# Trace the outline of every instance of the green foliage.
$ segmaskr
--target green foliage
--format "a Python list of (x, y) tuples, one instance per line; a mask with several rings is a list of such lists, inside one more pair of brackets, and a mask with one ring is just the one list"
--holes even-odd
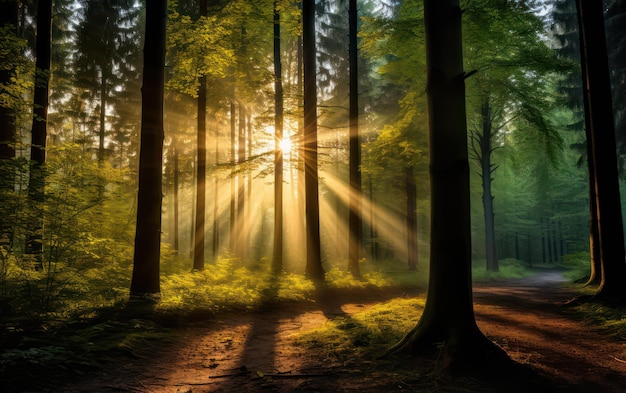
[(168, 66), (171, 67), (170, 77), (167, 82), (167, 88), (182, 92), (197, 98), (198, 78), (202, 76), (209, 76), (219, 78), (224, 77), (227, 70), (232, 64), (234, 54), (233, 49), (227, 46), (231, 39), (230, 35), (232, 31), (231, 21), (218, 15), (202, 16), (196, 20), (192, 20), (191, 16), (180, 14), (176, 8), (177, 2), (173, 1), (168, 4), (170, 10), (168, 16)]
[(590, 269), (590, 253), (587, 251), (564, 255), (561, 263), (567, 270), (563, 275), (572, 281), (575, 281), (589, 277)]
[(499, 272), (491, 272), (486, 270), (486, 260), (474, 260), (472, 267), (472, 276), (474, 281), (484, 281), (504, 279), (513, 279), (526, 277), (535, 273), (533, 270), (529, 269), (529, 265), (524, 261), (511, 258), (507, 258), (499, 261)]
[(356, 313), (348, 317), (339, 317), (329, 321), (320, 328), (307, 332), (303, 332), (298, 339), (299, 343), (309, 348), (316, 348), (323, 351), (323, 358), (333, 361), (340, 361), (357, 356), (366, 356), (371, 357), (380, 356), (403, 337), (407, 332), (411, 330), (422, 313), (425, 302), (424, 296), (419, 298), (402, 299), (398, 298), (385, 303), (374, 306), (365, 311)]
[[(69, 143), (49, 148), (45, 198), (42, 208), (26, 203), (26, 192), (19, 191), (5, 195), (13, 209), (12, 247), (3, 249), (1, 264), (0, 294), (5, 302), (11, 303), (13, 311), (27, 314), (50, 313), (67, 315), (99, 305), (106, 305), (120, 297), (120, 288), (127, 288), (130, 275), (130, 262), (132, 255), (132, 245), (130, 235), (133, 229), (131, 218), (133, 214), (131, 190), (126, 185), (127, 173), (107, 166), (101, 167), (77, 145)], [(42, 269), (34, 271), (30, 255), (24, 253), (22, 247), (28, 232), (28, 220), (36, 216), (43, 216), (45, 229), (42, 233), (44, 255)]]

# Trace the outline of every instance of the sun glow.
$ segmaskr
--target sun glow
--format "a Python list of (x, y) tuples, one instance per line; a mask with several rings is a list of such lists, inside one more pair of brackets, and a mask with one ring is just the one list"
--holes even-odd
[(286, 155), (290, 153), (292, 148), (292, 144), (291, 139), (287, 136), (280, 141), (279, 145), (282, 152)]

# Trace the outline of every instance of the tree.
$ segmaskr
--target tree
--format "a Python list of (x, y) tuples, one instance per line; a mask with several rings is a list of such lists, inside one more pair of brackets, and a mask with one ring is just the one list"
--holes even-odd
[[(207, 156), (206, 143), (207, 80), (206, 75), (199, 75), (199, 81), (197, 107), (197, 153), (196, 176), (196, 200), (194, 246), (193, 270), (204, 270), (205, 230), (205, 218), (206, 214), (205, 210), (206, 188), (206, 160)], [(201, 0), (199, 4), (199, 13), (200, 17), (206, 16), (207, 10), (207, 0)]]
[[(417, 229), (418, 195), (424, 196), (428, 194), (426, 182), (416, 183), (416, 176), (426, 175), (427, 165), (426, 155), (427, 145), (425, 120), (426, 104), (424, 89), (425, 79), (423, 19), (423, 8), (420, 1), (406, 1), (401, 4), (397, 2), (391, 5), (392, 16), (383, 18), (366, 18), (362, 32), (362, 50), (371, 62), (380, 64), (379, 71), (381, 78), (373, 83), (371, 89), (376, 92), (374, 107), (381, 129), (375, 139), (368, 142), (366, 158), (362, 164), (363, 170), (377, 177), (372, 183), (376, 184), (378, 189), (386, 194), (386, 203), (390, 209), (403, 218), (406, 236), (402, 239), (406, 247), (406, 258), (409, 269), (416, 270), (419, 263)], [(398, 207), (397, 194), (406, 196), (404, 210)], [(385, 236), (385, 231), (377, 231), (380, 235), (372, 236), (372, 242), (379, 243), (378, 238)], [(383, 198), (379, 197), (378, 205), (385, 204)], [(390, 172), (402, 174), (394, 177), (389, 175)], [(429, 203), (422, 197), (422, 204)], [(395, 190), (390, 192), (382, 190)]]
[[(588, 111), (588, 102), (584, 97), (582, 85), (585, 65), (581, 63), (581, 68), (576, 67), (564, 77), (559, 87), (561, 92), (566, 96), (575, 116), (574, 122), (570, 126), (573, 130), (584, 132), (584, 140), (571, 146), (581, 155), (578, 165), (581, 166), (587, 163), (589, 204), (589, 240), (590, 262), (590, 274), (586, 285), (599, 285), (601, 281), (601, 269), (600, 242), (598, 230), (597, 207), (595, 191), (595, 172), (592, 159), (593, 155), (591, 143), (585, 143), (591, 140), (591, 125), (589, 116), (584, 116)], [(560, 45), (557, 52), (561, 57), (575, 61), (581, 61), (581, 48), (584, 46), (580, 32), (576, 0), (560, 0), (555, 2), (552, 14), (553, 23), (552, 30)]]
[(43, 209), (44, 195), (45, 173), (47, 126), (49, 95), (51, 52), (52, 6), (52, 0), (46, 0), (38, 2), (37, 20), (36, 57), (33, 120), (31, 134), (31, 151), (30, 155), (31, 165), (29, 180), (29, 197), (35, 207), (35, 214), (33, 218), (29, 236), (27, 240), (25, 253), (33, 255), (36, 266), (41, 267), (43, 250)]
[(623, 284), (626, 277), (626, 263), (624, 259), (624, 238), (618, 177), (614, 121), (612, 105), (610, 77), (605, 36), (603, 7), (602, 3), (577, 0), (577, 8), (582, 38), (581, 62), (584, 73), (583, 77), (584, 97), (586, 101), (587, 116), (591, 127), (591, 148), (594, 173), (602, 278), (596, 296), (602, 298), (626, 298), (626, 288)]
[[(94, 102), (99, 99), (98, 103), (94, 109), (98, 109), (98, 148), (97, 153), (99, 164), (103, 164), (106, 157), (107, 115), (107, 110), (114, 102), (111, 97), (119, 87), (124, 84), (124, 77), (133, 78), (136, 71), (133, 66), (126, 65), (129, 59), (133, 59), (133, 56), (123, 56), (128, 53), (128, 46), (134, 47), (138, 42), (133, 33), (134, 25), (129, 22), (136, 18), (131, 1), (125, 0), (106, 1), (99, 0), (95, 1), (83, 1), (84, 17), (77, 29), (77, 37), (76, 41), (77, 51), (75, 58), (76, 78), (80, 86), (87, 90), (88, 99)], [(126, 70), (128, 75), (122, 75), (121, 70)]]
[(15, 77), (21, 55), (21, 45), (18, 39), (18, 9), (19, 1), (0, 1), (0, 47), (3, 54), (0, 58), (0, 203), (1, 207), (0, 218), (0, 245), (11, 249), (13, 241), (13, 228), (15, 224), (11, 216), (12, 195), (15, 188), (15, 168), (17, 123), (17, 112), (16, 103), (19, 92), (13, 91), (15, 83), (11, 80)]
[(350, 126), (350, 161), (349, 165), (350, 183), (349, 236), (349, 270), (354, 278), (360, 278), (360, 270), (359, 266), (362, 243), (361, 197), (362, 191), (360, 166), (361, 154), (361, 146), (359, 132), (359, 106), (358, 93), (359, 89), (358, 66), (357, 27), (358, 13), (356, 0), (349, 0), (349, 40), (350, 100), (349, 118)]
[(302, 8), (303, 32), (303, 56), (304, 78), (304, 159), (305, 181), (306, 224), (307, 242), (307, 251), (306, 274), (309, 278), (316, 280), (323, 280), (325, 273), (322, 266), (321, 253), (321, 245), (319, 221), (318, 165), (317, 150), (318, 146), (317, 137), (317, 97), (315, 15), (315, 0), (304, 0)]
[(281, 144), (283, 137), (283, 97), (282, 74), (281, 51), (281, 33), (280, 12), (278, 0), (274, 0), (274, 56), (275, 108), (275, 143), (274, 147), (275, 177), (274, 200), (275, 200), (274, 237), (274, 244), (272, 269), (275, 274), (282, 270), (283, 248), (283, 153), (281, 148)]
[(498, 166), (493, 157), (493, 152), (505, 146), (504, 133), (531, 132), (538, 138), (526, 138), (534, 143), (534, 139), (545, 141), (543, 150), (556, 163), (555, 154), (563, 146), (560, 136), (549, 120), (550, 110), (555, 106), (552, 91), (548, 88), (552, 79), (551, 73), (568, 70), (569, 62), (559, 61), (554, 51), (547, 46), (543, 37), (545, 27), (541, 18), (536, 15), (533, 2), (516, 2), (506, 3), (490, 0), (474, 1), (464, 10), (467, 20), (464, 29), (467, 44), (465, 50), (466, 63), (475, 73), (468, 81), (468, 93), (469, 121), (471, 125), (470, 137), (472, 157), (478, 163), (482, 189), (483, 212), (485, 223), (485, 251), (487, 271), (498, 271), (499, 267), (496, 252), (496, 235), (494, 214), (494, 197), (492, 186)]
[[(0, 105), (0, 160), (12, 160), (15, 156), (15, 138), (16, 132), (15, 115), (15, 109), (10, 106), (8, 98), (10, 95), (9, 87), (11, 83), (11, 78), (14, 77), (16, 65), (15, 60), (7, 56), (3, 56), (0, 68), (0, 93), (3, 98)], [(5, 45), (7, 46), (6, 51), (15, 55), (15, 48), (11, 48), (10, 44), (16, 44), (17, 37), (18, 15), (18, 7), (19, 1), (4, 1), (0, 2), (0, 28), (3, 44), (3, 50)], [(5, 177), (3, 172), (2, 177), (2, 188), (14, 187), (11, 180), (5, 185)]]
[(159, 278), (162, 194), (162, 160), (164, 132), (163, 125), (164, 75), (165, 68), (167, 0), (153, 0), (146, 3), (146, 15), (142, 101), (141, 143), (140, 148), (137, 213), (137, 223), (132, 278), (130, 292), (132, 296), (153, 295), (160, 293), (160, 283)]
[(417, 325), (394, 349), (413, 353), (433, 349), (436, 343), (446, 343), (446, 353), (453, 362), (469, 361), (477, 358), (504, 357), (504, 353), (483, 335), (476, 325), (473, 311), (471, 283), (471, 248), (469, 192), (469, 169), (465, 107), (465, 95), (461, 32), (461, 11), (458, 0), (425, 0), (424, 5), (424, 16), (426, 40), (428, 118), (430, 142), (431, 188), (431, 256), (428, 294), (424, 311)]

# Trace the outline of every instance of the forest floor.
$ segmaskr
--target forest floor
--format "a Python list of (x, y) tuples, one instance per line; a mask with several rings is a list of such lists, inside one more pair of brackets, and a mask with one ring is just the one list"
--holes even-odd
[(301, 332), (315, 330), (338, 318), (346, 318), (397, 297), (410, 297), (416, 294), (394, 291), (335, 291), (312, 300), (270, 306), (246, 312), (221, 313), (203, 321), (196, 318), (172, 329), (166, 340), (133, 349), (132, 356), (112, 353), (106, 359), (106, 369), (75, 376), (53, 391), (70, 393), (87, 392), (196, 393), (205, 392), (528, 392), (533, 390), (559, 392), (626, 392), (626, 344), (605, 331), (581, 321), (581, 315), (563, 304), (576, 295), (573, 289), (563, 286), (564, 279), (560, 271), (548, 271), (522, 279), (474, 285), (476, 319), (481, 330), (508, 353), (515, 364), (505, 372), (451, 375), (442, 370), (436, 360), (404, 357), (364, 358), (332, 353), (325, 347), (305, 348), (297, 338)]

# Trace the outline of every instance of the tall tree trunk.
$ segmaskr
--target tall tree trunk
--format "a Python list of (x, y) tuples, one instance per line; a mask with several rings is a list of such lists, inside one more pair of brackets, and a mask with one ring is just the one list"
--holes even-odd
[(461, 11), (458, 0), (424, 0), (424, 15), (426, 36), (428, 113), (430, 144), (431, 192), (431, 248), (430, 279), (425, 309), (417, 325), (394, 349), (412, 352), (434, 351), (437, 343), (445, 343), (446, 354), (454, 364), (487, 359), (494, 355), (501, 359), (507, 356), (483, 335), (476, 325), (473, 311), (471, 277), (470, 195), (464, 81), (461, 30)]
[(144, 55), (144, 69), (142, 91), (142, 114), (139, 171), (138, 206), (133, 270), (130, 293), (132, 297), (160, 293), (159, 271), (160, 263), (161, 212), (162, 204), (162, 160), (164, 134), (163, 125), (164, 71), (165, 69), (167, 0), (152, 0), (146, 3), (146, 11)]
[(245, 240), (247, 237), (245, 233), (247, 230), (245, 208), (245, 185), (244, 166), (246, 159), (246, 140), (245, 133), (246, 127), (245, 106), (239, 103), (238, 143), (238, 162), (239, 166), (238, 171), (238, 183), (237, 212), (237, 228), (236, 255), (244, 261), (246, 254)]
[(350, 125), (350, 137), (349, 141), (350, 157), (349, 167), (350, 187), (349, 230), (349, 264), (348, 268), (353, 277), (360, 278), (361, 275), (359, 266), (360, 256), (362, 252), (362, 215), (361, 206), (362, 190), (360, 166), (361, 158), (361, 151), (359, 131), (359, 111), (358, 88), (358, 62), (357, 29), (358, 13), (356, 0), (349, 0), (349, 57), (350, 79), (349, 93), (350, 97), (349, 119)]
[(230, 212), (229, 235), (229, 245), (231, 253), (234, 253), (236, 249), (236, 190), (235, 184), (236, 142), (235, 136), (236, 130), (236, 119), (235, 121), (236, 109), (234, 99), (234, 92), (233, 90), (230, 105), (230, 164), (231, 168), (230, 173)]
[(179, 155), (177, 145), (177, 141), (175, 137), (174, 137), (172, 142), (174, 151), (174, 158), (173, 156), (174, 164), (173, 184), (174, 204), (174, 250), (177, 254), (179, 250)]
[[(8, 200), (3, 199), (6, 195), (9, 199), (15, 188), (15, 162), (16, 152), (15, 147), (17, 130), (16, 127), (16, 112), (13, 108), (0, 102), (0, 209), (2, 210), (0, 216), (0, 245), (7, 250), (11, 250), (13, 243), (13, 228), (15, 221), (10, 206), (13, 204)], [(0, 1), (0, 28), (6, 26), (10, 29), (11, 34), (17, 37), (18, 29), (18, 1)], [(0, 85), (9, 86), (12, 79), (15, 75), (15, 69), (0, 69)]]
[(585, 73), (583, 77), (584, 97), (588, 102), (588, 116), (591, 123), (591, 141), (595, 174), (595, 187), (602, 276), (596, 296), (621, 299), (626, 298), (626, 263), (624, 257), (624, 239), (616, 153), (615, 131), (609, 68), (605, 37), (603, 3), (577, 0), (577, 7), (582, 37), (581, 63), (585, 64)]
[(196, 196), (194, 249), (193, 270), (204, 270), (205, 230), (205, 220), (206, 214), (205, 210), (206, 194), (206, 77), (202, 75), (199, 79), (200, 84), (198, 93), (197, 110), (197, 155), (196, 178)]
[[(199, 83), (197, 105), (197, 155), (196, 178), (196, 201), (194, 246), (193, 269), (200, 271), (204, 269), (205, 247), (205, 220), (206, 214), (205, 210), (206, 204), (206, 159), (207, 155), (206, 146), (206, 120), (207, 80), (205, 75), (199, 76)], [(199, 15), (202, 17), (207, 15), (207, 0), (200, 0), (199, 5)]]
[[(304, 139), (304, 116), (300, 115), (297, 121), (298, 128), (296, 142), (297, 140), (297, 202), (298, 212), (305, 212), (306, 207), (305, 202), (305, 167), (304, 158), (305, 152)], [(304, 70), (303, 47), (302, 35), (299, 35), (297, 39), (297, 86), (298, 108), (304, 108)], [(298, 222), (298, 239), (306, 239), (306, 217)], [(298, 255), (303, 259), (307, 256), (304, 251)], [(301, 248), (306, 249), (306, 247)]]
[(214, 188), (213, 215), (213, 228), (212, 251), (212, 255), (214, 260), (216, 260), (218, 255), (219, 245), (220, 239), (219, 210), (218, 206), (219, 196), (219, 178), (218, 174), (219, 160), (219, 133), (218, 128), (216, 125), (214, 134), (215, 140), (215, 165)]
[(108, 71), (105, 64), (101, 64), (101, 69), (100, 94), (100, 103), (99, 126), (99, 131), (98, 158), (98, 163), (100, 167), (104, 164), (105, 149), (105, 138), (106, 124), (107, 80), (107, 76)]
[[(589, 115), (590, 111), (588, 99), (584, 98), (583, 101), (585, 117), (584, 117), (587, 159), (588, 167), (589, 210), (589, 239), (590, 261), (590, 275), (588, 280), (584, 286), (592, 285), (599, 286), (602, 280), (602, 260), (600, 252), (600, 243), (598, 221), (598, 208), (596, 198), (595, 186), (596, 182), (595, 177), (595, 170), (593, 158), (592, 137), (592, 123)], [(584, 41), (583, 36), (580, 32), (582, 28), (579, 17), (579, 36), (581, 52), (582, 57), (582, 48), (584, 48)], [(581, 60), (581, 73), (584, 77), (587, 73), (586, 63)], [(583, 90), (586, 91), (586, 79), (583, 77)]]
[(413, 166), (410, 165), (405, 168), (406, 205), (406, 223), (408, 268), (412, 271), (416, 271), (418, 267), (418, 253), (417, 230), (417, 219), (416, 215), (417, 207), (417, 203), (416, 186)]
[(206, 75), (199, 78), (200, 84), (198, 91), (198, 137), (196, 175), (196, 214), (194, 234), (193, 270), (204, 270), (204, 227), (206, 214), (205, 210), (206, 204)]
[[(0, 160), (13, 160), (15, 157), (15, 149), (16, 127), (15, 118), (16, 114), (14, 109), (1, 103), (0, 106)], [(0, 27), (7, 26), (11, 28), (11, 32), (17, 37), (18, 27), (18, 0), (13, 1), (0, 1)], [(0, 189), (4, 190), (7, 189), (12, 190), (14, 186), (14, 179), (11, 175), (13, 164), (9, 163), (11, 165), (7, 165), (8, 173), (2, 173), (0, 180)], [(12, 79), (15, 75), (15, 70), (9, 69), (0, 69), (0, 84), (4, 86), (10, 85)], [(2, 162), (3, 168), (5, 163)]]
[(491, 157), (493, 150), (492, 143), (493, 135), (491, 111), (488, 97), (483, 102), (481, 107), (482, 135), (478, 136), (480, 143), (480, 153), (481, 175), (483, 194), (483, 211), (485, 222), (486, 268), (489, 271), (495, 272), (499, 271), (499, 266), (496, 254), (496, 248), (495, 225), (492, 189), (491, 190), (492, 175), (495, 168), (491, 161)]
[(274, 70), (275, 92), (275, 154), (274, 158), (275, 164), (275, 172), (274, 203), (275, 207), (274, 226), (274, 234), (273, 255), (272, 270), (275, 275), (283, 269), (283, 152), (281, 148), (281, 144), (283, 137), (283, 96), (282, 75), (281, 52), (281, 31), (280, 12), (278, 9), (278, 1), (274, 0)]
[(314, 280), (323, 280), (325, 275), (321, 259), (321, 246), (319, 216), (318, 171), (317, 140), (317, 114), (316, 53), (315, 20), (315, 0), (303, 0), (302, 12), (303, 24), (303, 51), (304, 85), (304, 158), (307, 247), (306, 276)]
[(43, 0), (38, 3), (37, 20), (36, 54), (33, 120), (31, 134), (31, 152), (30, 156), (31, 166), (29, 181), (29, 197), (34, 207), (35, 212), (27, 241), (25, 253), (33, 255), (36, 268), (41, 268), (43, 260), (43, 214), (45, 175), (47, 127), (51, 54), (52, 0)]

